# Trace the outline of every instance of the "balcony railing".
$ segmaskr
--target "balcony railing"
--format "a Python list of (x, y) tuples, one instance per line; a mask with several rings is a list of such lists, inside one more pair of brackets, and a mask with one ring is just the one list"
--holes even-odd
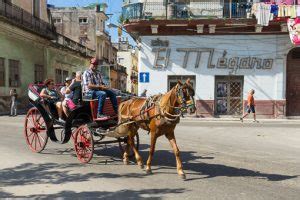
[(19, 7), (11, 3), (8, 3), (3, 0), (0, 0), (0, 18), (1, 16), (7, 19), (12, 23), (16, 25), (34, 32), (39, 35), (46, 37), (50, 39), (54, 39), (56, 38), (56, 34), (54, 26), (53, 26), (49, 23), (38, 18), (34, 16), (30, 13)]
[(95, 55), (95, 51), (92, 50), (87, 48), (86, 46), (82, 45), (81, 44), (66, 37), (60, 34), (59, 33), (56, 41), (58, 44), (68, 48), (75, 51), (79, 52), (84, 56), (94, 57)]
[(139, 19), (185, 19), (189, 18), (193, 19), (210, 18), (246, 18), (248, 13), (250, 13), (251, 3), (237, 3), (203, 2), (177, 3), (170, 3), (166, 4), (165, 2), (145, 2), (143, 3), (135, 3), (124, 5), (122, 9), (123, 18), (124, 20)]

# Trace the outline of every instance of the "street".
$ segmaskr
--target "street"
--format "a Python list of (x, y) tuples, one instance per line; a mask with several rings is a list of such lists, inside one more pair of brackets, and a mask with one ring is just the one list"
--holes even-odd
[[(31, 152), (27, 146), (23, 136), (23, 128), (24, 116), (19, 116), (15, 118), (0, 117), (0, 149), (2, 160), (0, 164), (0, 197), (55, 198), (59, 197), (78, 198), (123, 199), (247, 199), (299, 199), (300, 191), (300, 122), (284, 122), (252, 123), (252, 121), (238, 122), (216, 122), (189, 120), (184, 120), (177, 126), (175, 135), (180, 149), (184, 168), (187, 175), (187, 180), (180, 179), (177, 175), (174, 155), (166, 138), (162, 137), (158, 139), (152, 167), (153, 175), (148, 175), (133, 162), (129, 165), (125, 166), (120, 158), (120, 153), (117, 144), (98, 147), (96, 153), (90, 164), (81, 164), (77, 159), (72, 148), (72, 140), (67, 144), (62, 145), (54, 143), (49, 140), (45, 150), (39, 154)], [(140, 151), (145, 164), (147, 159), (150, 141), (150, 137), (146, 132), (140, 131)]]

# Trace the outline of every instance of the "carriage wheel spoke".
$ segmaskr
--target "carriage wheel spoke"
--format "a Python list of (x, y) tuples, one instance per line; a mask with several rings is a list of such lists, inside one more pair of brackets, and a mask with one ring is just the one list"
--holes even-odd
[(35, 134), (34, 134), (31, 141), (30, 145), (34, 144), (33, 143), (34, 137), (35, 139)]
[(39, 136), (40, 138), (43, 142), (44, 144), (45, 140), (42, 136), (39, 135), (41, 134), (38, 134), (38, 138)]
[(35, 127), (34, 123), (32, 122), (30, 118), (28, 118), (27, 121), (29, 121), (32, 127)]
[(34, 128), (35, 126), (36, 128), (36, 125), (34, 117), (34, 110), (31, 115), (32, 120)]
[(37, 133), (37, 139), (40, 146), (41, 148), (42, 146), (39, 135)]
[[(31, 133), (30, 135), (27, 135), (28, 140), (30, 138), (30, 136), (32, 136), (34, 134), (34, 132), (30, 131)], [(30, 130), (30, 129), (29, 129)]]
[(35, 138), (35, 143), (34, 147), (36, 148), (34, 148), (36, 151), (37, 147), (36, 149), (37, 143), (37, 135)]

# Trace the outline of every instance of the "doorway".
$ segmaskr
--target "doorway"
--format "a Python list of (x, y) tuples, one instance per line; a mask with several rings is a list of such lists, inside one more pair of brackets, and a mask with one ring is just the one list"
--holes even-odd
[(172, 75), (168, 76), (168, 91), (172, 89), (178, 82), (179, 79), (183, 84), (187, 79), (190, 79), (190, 82), (194, 90), (196, 91), (196, 77), (194, 76), (184, 75), (180, 76), (182, 75), (177, 76), (179, 75)]
[(295, 48), (290, 51), (287, 56), (287, 77), (286, 84), (287, 82), (286, 94), (286, 98), (287, 108), (286, 112), (287, 116), (300, 116), (300, 48)]
[(241, 115), (243, 110), (243, 87), (244, 77), (242, 76), (216, 76), (215, 79), (215, 114), (218, 115)]

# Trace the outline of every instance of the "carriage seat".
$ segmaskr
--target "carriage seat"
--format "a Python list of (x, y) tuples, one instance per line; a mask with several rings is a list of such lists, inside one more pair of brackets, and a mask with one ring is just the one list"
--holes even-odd
[[(86, 98), (83, 97), (83, 102), (88, 102), (90, 105), (92, 116), (94, 121), (102, 121), (99, 119), (97, 119), (98, 105), (98, 99)], [(103, 113), (108, 116), (110, 116), (110, 119), (115, 118), (117, 118), (117, 116), (116, 116), (111, 102), (109, 98), (106, 98), (103, 109)], [(119, 96), (117, 96), (117, 100), (118, 104), (119, 105), (121, 101), (121, 97)]]

